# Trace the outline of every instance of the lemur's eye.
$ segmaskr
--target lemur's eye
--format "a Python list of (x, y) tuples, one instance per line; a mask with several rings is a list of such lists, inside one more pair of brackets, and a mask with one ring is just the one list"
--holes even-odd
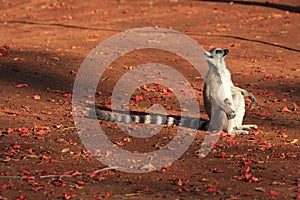
[(222, 54), (222, 50), (216, 50), (216, 54)]

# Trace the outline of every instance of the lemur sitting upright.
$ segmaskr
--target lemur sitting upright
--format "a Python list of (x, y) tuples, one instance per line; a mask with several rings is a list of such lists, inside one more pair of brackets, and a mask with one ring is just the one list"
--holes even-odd
[(230, 51), (226, 49), (224, 50), (220, 48), (214, 48), (208, 52), (205, 51), (204, 55), (209, 65), (209, 70), (205, 77), (204, 89), (203, 93), (205, 110), (209, 117), (210, 121), (208, 130), (209, 132), (225, 130), (229, 134), (246, 134), (250, 133), (246, 130), (257, 129), (257, 125), (242, 125), (243, 119), (245, 112), (245, 102), (244, 97), (249, 97), (252, 101), (252, 105), (256, 105), (256, 100), (254, 96), (249, 92), (245, 90), (235, 86), (232, 81), (230, 72), (227, 68), (224, 59), (229, 52)]
[(124, 115), (117, 113), (104, 112), (100, 107), (96, 107), (96, 111), (98, 119), (108, 121), (112, 121), (128, 123), (158, 124), (177, 125), (190, 128), (195, 127), (194, 124), (198, 122), (198, 129), (201, 130), (216, 131), (223, 130), (228, 132), (228, 134), (248, 134), (248, 129), (257, 128), (257, 125), (242, 125), (243, 118), (245, 113), (245, 104), (244, 97), (248, 97), (252, 100), (252, 104), (255, 105), (256, 101), (255, 97), (250, 93), (243, 89), (234, 86), (232, 82), (230, 73), (226, 66), (224, 59), (229, 51), (218, 48), (204, 53), (210, 67), (210, 68), (205, 78), (205, 85), (203, 93), (204, 101), (204, 105), (206, 112), (210, 118), (210, 122), (203, 119), (196, 119), (177, 116), (172, 116), (168, 115), (166, 116), (155, 114)]

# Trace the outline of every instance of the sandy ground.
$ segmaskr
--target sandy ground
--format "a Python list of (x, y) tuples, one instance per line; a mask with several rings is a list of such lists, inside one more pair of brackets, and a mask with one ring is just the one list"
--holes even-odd
[[(0, 199), (200, 199), (300, 199), (299, 142), (300, 108), (300, 71), (299, 4), (297, 0), (279, 1), (237, 1), (233, 2), (223, 1), (154, 0), (150, 1), (124, 0), (125, 1), (95, 0), (80, 1), (72, 0), (48, 1), (17, 1), (1, 0), (0, 11), (1, 34), (0, 45), (0, 132), (1, 136), (0, 173)], [(107, 167), (89, 153), (79, 137), (73, 121), (71, 100), (74, 81), (79, 67), (85, 58), (94, 47), (111, 36), (130, 29), (142, 27), (162, 27), (178, 31), (194, 39), (204, 48), (208, 50), (215, 47), (227, 48), (231, 51), (226, 60), (235, 84), (252, 92), (258, 100), (258, 106), (251, 108), (248, 105), (244, 122), (257, 124), (260, 128), (248, 135), (229, 136), (223, 135), (209, 154), (203, 160), (196, 156), (206, 132), (197, 130), (196, 136), (188, 150), (176, 161), (162, 169), (142, 174), (128, 173), (112, 169), (100, 172), (95, 171)], [(111, 93), (116, 83), (122, 75), (141, 64), (153, 62), (160, 63), (173, 67), (186, 77), (193, 87), (200, 104), (201, 117), (208, 119), (203, 110), (202, 92), (203, 86), (203, 77), (185, 60), (174, 54), (157, 50), (137, 50), (121, 56), (107, 69), (99, 82), (96, 98), (97, 104), (110, 108)], [(115, 123), (100, 121), (101, 126), (117, 147), (132, 151), (145, 152), (159, 150), (173, 139), (179, 127), (165, 127), (156, 136), (149, 139), (136, 139), (119, 130)], [(168, 114), (180, 115), (179, 104), (172, 91), (157, 84), (153, 84), (134, 92), (130, 101), (131, 110), (139, 112), (148, 112), (150, 106), (158, 103), (164, 106)], [(146, 72), (153, 73), (149, 67)]]

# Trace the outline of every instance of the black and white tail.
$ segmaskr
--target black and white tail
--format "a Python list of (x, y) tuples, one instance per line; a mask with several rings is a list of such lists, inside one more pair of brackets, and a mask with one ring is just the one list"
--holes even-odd
[(111, 121), (127, 123), (136, 123), (147, 124), (168, 125), (175, 125), (190, 128), (201, 130), (206, 130), (208, 129), (209, 121), (204, 119), (175, 116), (167, 115), (152, 114), (132, 115), (125, 115), (117, 113), (117, 114), (112, 113), (103, 111), (98, 108), (96, 108), (96, 113), (99, 120)]

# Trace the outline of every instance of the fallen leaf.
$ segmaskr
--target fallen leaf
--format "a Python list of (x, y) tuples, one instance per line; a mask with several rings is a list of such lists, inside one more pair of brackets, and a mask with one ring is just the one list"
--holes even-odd
[(210, 187), (204, 192), (208, 193), (212, 193), (216, 192), (217, 188), (216, 190), (216, 187)]
[(63, 94), (63, 98), (64, 97), (68, 99), (72, 98), (72, 94), (70, 93), (65, 93), (67, 94)]
[(57, 57), (53, 57), (49, 59), (52, 60), (59, 61), (61, 59)]
[(22, 83), (24, 84), (19, 84), (15, 85), (16, 88), (27, 87), (28, 87), (28, 84)]
[(6, 184), (2, 184), (1, 187), (3, 189), (7, 189), (9, 186)]
[(73, 70), (72, 71), (71, 69), (70, 74), (75, 77), (77, 76), (77, 72)]
[(112, 197), (112, 194), (110, 193), (105, 193), (103, 197), (107, 199), (108, 198)]
[(17, 61), (24, 61), (25, 59), (21, 57), (16, 57), (12, 60)]
[(269, 113), (265, 111), (261, 113), (261, 116), (266, 117), (272, 116), (273, 115)]
[(216, 168), (212, 170), (214, 173), (224, 173), (224, 170)]
[(14, 130), (15, 129), (9, 128), (8, 128), (6, 132), (8, 134), (12, 133)]
[(44, 189), (44, 187), (42, 186), (38, 186), (40, 187), (32, 188), (33, 191), (38, 191), (42, 189)]
[(279, 195), (279, 192), (273, 191), (275, 190), (271, 190), (267, 192), (269, 193), (268, 194), (272, 196), (276, 196)]
[(293, 111), (291, 110), (287, 107), (283, 107), (285, 108), (282, 108), (281, 112), (284, 112), (282, 113), (286, 112), (291, 113)]
[(18, 144), (14, 144), (12, 147), (15, 149), (20, 149), (20, 145)]
[(5, 57), (10, 56), (10, 52), (8, 50), (11, 48), (9, 46), (5, 45), (1, 47), (0, 50), (0, 56)]
[(294, 140), (290, 143), (293, 144), (294, 144), (298, 142), (298, 139), (292, 139)]
[(258, 187), (254, 189), (256, 191), (265, 192), (265, 189), (262, 187)]
[(135, 99), (138, 104), (138, 100), (139, 101), (143, 100), (143, 97), (138, 95), (137, 95)]
[(297, 111), (298, 109), (298, 107), (296, 103), (293, 103), (293, 106), (292, 111)]
[(262, 90), (258, 90), (257, 93), (258, 95), (267, 96), (273, 96), (273, 93), (264, 91)]
[(70, 151), (70, 148), (65, 148), (60, 151), (63, 153), (65, 153)]
[(220, 156), (222, 158), (226, 158), (226, 153), (222, 152)]
[(33, 99), (38, 100), (41, 98), (39, 95), (35, 95), (34, 94)]
[(148, 164), (146, 164), (140, 167), (140, 169), (148, 170), (149, 171), (156, 170), (156, 168), (150, 163)]

